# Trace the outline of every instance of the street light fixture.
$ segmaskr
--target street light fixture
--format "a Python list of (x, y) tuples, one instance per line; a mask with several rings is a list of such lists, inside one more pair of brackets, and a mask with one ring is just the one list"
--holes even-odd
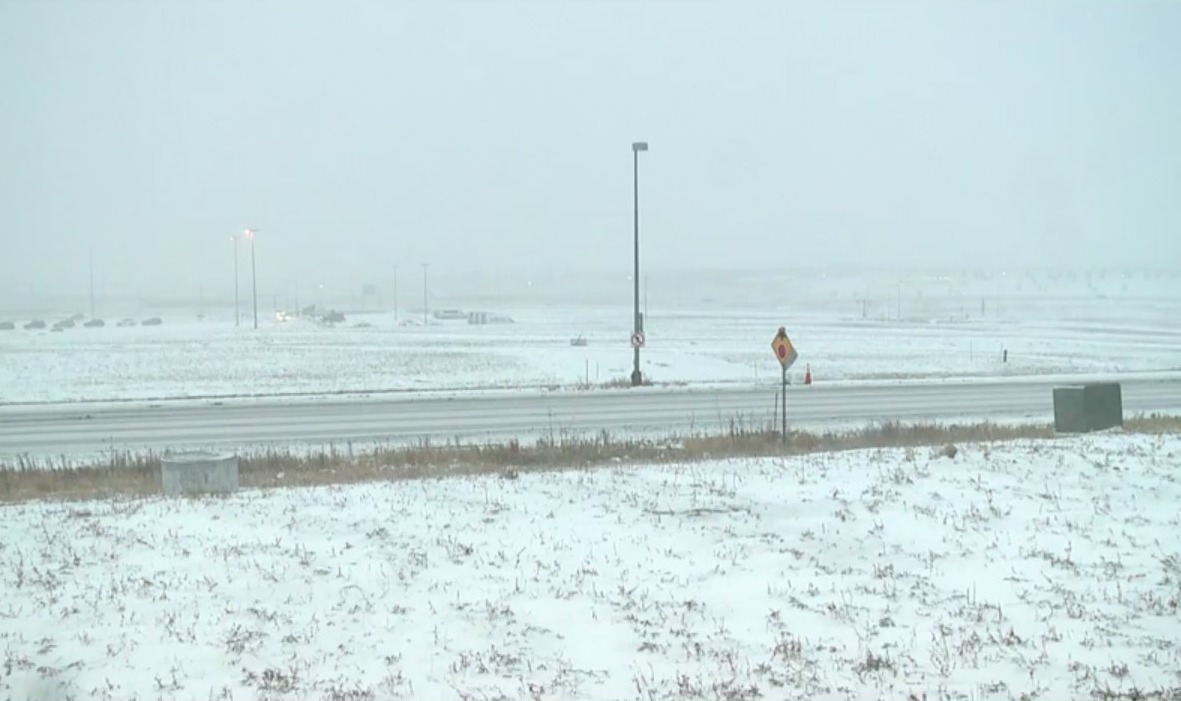
[(251, 246), (251, 263), (252, 285), (253, 327), (256, 331), (258, 327), (257, 283), (256, 272), (255, 237), (259, 230), (249, 228), (244, 230), (243, 235), (250, 240)]
[[(632, 278), (634, 287), (634, 314), (633, 335), (639, 335), (643, 330), (643, 323), (640, 311), (640, 285), (639, 248), (639, 196), (638, 163), (639, 152), (647, 152), (649, 147), (647, 142), (632, 142), (633, 158), (634, 229), (634, 269)], [(634, 349), (634, 364), (631, 379), (632, 386), (638, 386), (642, 384), (643, 377), (640, 367), (640, 347), (639, 343), (633, 343)]]

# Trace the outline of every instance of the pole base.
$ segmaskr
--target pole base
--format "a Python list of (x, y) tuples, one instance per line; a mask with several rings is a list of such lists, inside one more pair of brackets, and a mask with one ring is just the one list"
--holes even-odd
[(631, 375), (631, 382), (632, 386), (639, 386), (642, 384), (643, 378), (642, 374), (640, 370), (634, 370)]

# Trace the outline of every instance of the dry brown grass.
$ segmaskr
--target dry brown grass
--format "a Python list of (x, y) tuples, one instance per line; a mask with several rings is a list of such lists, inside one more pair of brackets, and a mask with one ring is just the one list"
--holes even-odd
[[(944, 447), (955, 444), (1054, 438), (1053, 427), (1041, 424), (906, 424), (890, 422), (844, 432), (792, 432), (786, 446), (776, 431), (747, 431), (735, 423), (727, 433), (651, 440), (617, 440), (605, 433), (589, 438), (543, 438), (528, 446), (517, 441), (493, 444), (433, 444), (428, 441), (411, 445), (393, 446), (362, 453), (336, 448), (312, 454), (276, 449), (244, 454), (239, 457), (240, 485), (247, 488), (308, 486), (498, 473), (510, 478), (522, 472), (589, 468), (611, 464), (687, 462), (738, 457), (763, 457), (872, 448)], [(38, 499), (82, 500), (124, 496), (142, 496), (160, 493), (160, 454), (118, 454), (101, 463), (78, 466), (22, 460), (15, 464), (0, 463), (0, 502), (14, 503)], [(1181, 432), (1181, 417), (1154, 415), (1127, 419), (1124, 432), (1157, 434)]]
[[(629, 376), (617, 377), (605, 381), (599, 382), (580, 381), (573, 386), (574, 390), (585, 391), (607, 389), (629, 389), (633, 386)], [(641, 386), (649, 387), (656, 386), (665, 387), (684, 386), (688, 383), (682, 382), (664, 382), (654, 383), (651, 378), (645, 375), (641, 381)], [(555, 389), (560, 389), (560, 386), (555, 386)]]

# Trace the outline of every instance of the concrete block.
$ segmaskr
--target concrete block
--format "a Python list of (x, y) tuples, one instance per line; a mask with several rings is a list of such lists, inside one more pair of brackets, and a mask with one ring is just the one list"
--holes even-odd
[(1077, 386), (1055, 387), (1053, 393), (1055, 431), (1059, 433), (1086, 433), (1119, 427), (1123, 426), (1122, 397), (1121, 386), (1117, 383), (1093, 383)]
[(1053, 392), (1054, 424), (1056, 433), (1084, 433), (1088, 431), (1084, 400), (1084, 386), (1066, 386), (1064, 387), (1054, 387)]
[(1088, 428), (1092, 431), (1106, 430), (1111, 428), (1122, 427), (1123, 421), (1121, 384), (1117, 383), (1095, 383), (1084, 386), (1084, 405), (1087, 417)]
[(239, 486), (238, 458), (234, 453), (187, 452), (169, 455), (161, 459), (161, 480), (163, 493), (167, 496), (174, 496), (204, 494), (225, 494), (235, 492)]

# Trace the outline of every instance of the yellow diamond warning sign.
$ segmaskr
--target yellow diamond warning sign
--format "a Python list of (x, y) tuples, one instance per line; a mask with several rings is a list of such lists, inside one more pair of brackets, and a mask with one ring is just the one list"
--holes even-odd
[(777, 359), (785, 370), (791, 367), (798, 358), (798, 354), (786, 332), (784, 327), (780, 327), (772, 343), (772, 348), (774, 351)]

